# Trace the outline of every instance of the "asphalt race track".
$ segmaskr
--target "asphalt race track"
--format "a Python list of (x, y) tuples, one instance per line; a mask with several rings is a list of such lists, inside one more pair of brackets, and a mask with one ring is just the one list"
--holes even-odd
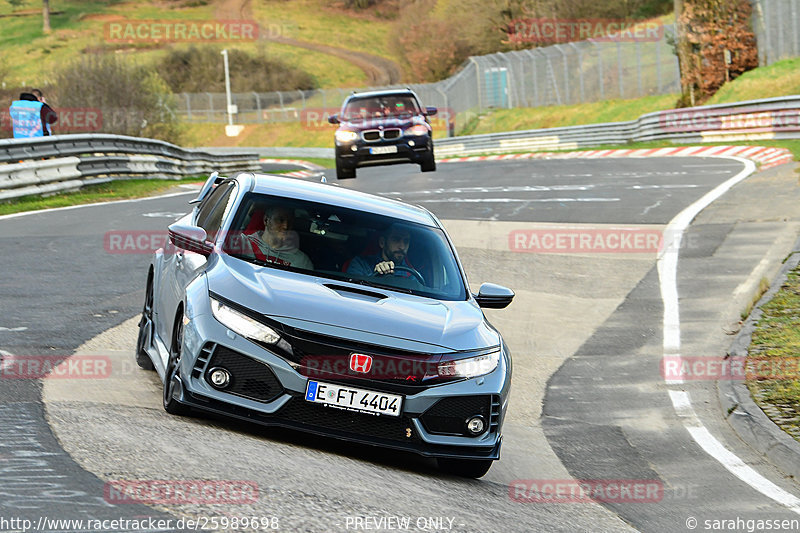
[[(649, 237), (660, 234), (677, 215), (728, 179), (747, 174), (744, 161), (716, 158), (663, 158), (659, 159), (546, 160), (440, 164), (436, 173), (421, 173), (413, 166), (360, 169), (358, 179), (338, 182), (328, 170), (328, 183), (421, 204), (441, 217), (456, 245), (474, 290), (485, 280), (512, 287), (518, 295), (508, 309), (486, 312), (511, 347), (515, 373), (501, 459), (481, 480), (466, 480), (438, 473), (432, 460), (205, 416), (177, 418), (163, 412), (157, 375), (136, 368), (133, 354), (151, 241), (132, 249), (114, 245), (111, 234), (157, 235), (188, 208), (191, 189), (163, 197), (0, 218), (3, 276), (0, 286), (0, 351), (52, 361), (71, 356), (109, 364), (83, 379), (16, 379), (0, 364), (0, 531), (23, 529), (3, 526), (2, 518), (24, 518), (39, 526), (44, 518), (154, 519), (259, 517), (280, 531), (704, 531), (715, 520), (800, 520), (800, 487), (739, 439), (726, 420), (713, 380), (668, 384), (659, 371), (665, 345), (664, 268), (657, 268), (658, 250)], [(777, 168), (749, 176), (699, 214), (685, 234), (677, 258), (681, 353), (689, 357), (724, 356), (739, 316), (761, 278), (772, 279), (782, 258), (792, 249), (800, 224), (796, 209), (799, 196), (791, 169)], [(108, 482), (121, 480), (197, 480), (242, 481), (257, 487), (257, 499), (230, 504), (186, 503), (121, 504), (108, 497)], [(576, 478), (609, 495), (606, 502), (556, 492)], [(608, 491), (620, 485), (632, 490), (616, 497)], [(574, 235), (588, 235), (591, 241), (569, 240)]]

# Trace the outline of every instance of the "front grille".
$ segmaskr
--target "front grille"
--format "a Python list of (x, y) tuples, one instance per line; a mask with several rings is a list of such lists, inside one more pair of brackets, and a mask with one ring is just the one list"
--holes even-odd
[(375, 142), (384, 139), (390, 140), (400, 138), (402, 134), (401, 130), (396, 128), (381, 130), (366, 130), (362, 132), (362, 140), (369, 142)]
[[(299, 372), (307, 377), (315, 379), (352, 382), (355, 386), (367, 380), (379, 385), (379, 389), (404, 394), (415, 394), (420, 388), (456, 380), (461, 378), (440, 378), (436, 370), (440, 355), (406, 351), (371, 345), (305, 331), (281, 325), (281, 336), (291, 347), (291, 354), (280, 355), (300, 365)], [(353, 352), (371, 355), (373, 359), (373, 369), (368, 375), (349, 371), (349, 358)]]
[(468, 418), (477, 415), (482, 415), (489, 425), (489, 431), (497, 431), (499, 416), (499, 396), (484, 396), (466, 396), (443, 398), (426, 411), (420, 418), (427, 431), (436, 434), (459, 435), (467, 435), (465, 424)]
[(372, 142), (380, 140), (381, 136), (379, 130), (370, 130), (362, 132), (362, 138), (366, 141)]
[(339, 409), (314, 404), (298, 397), (294, 397), (281, 409), (277, 412), (276, 416), (307, 425), (345, 433), (355, 436), (361, 436), (394, 441), (411, 442), (419, 442), (419, 438), (413, 430), (413, 426), (407, 417), (399, 417), (377, 416), (360, 413), (355, 413)]
[[(207, 366), (208, 370), (217, 367), (226, 368), (232, 376), (230, 385), (223, 391), (261, 402), (268, 402), (276, 398), (283, 393), (283, 388), (269, 366), (245, 355), (222, 346), (217, 345), (210, 362)], [(211, 383), (206, 372), (206, 382)]]

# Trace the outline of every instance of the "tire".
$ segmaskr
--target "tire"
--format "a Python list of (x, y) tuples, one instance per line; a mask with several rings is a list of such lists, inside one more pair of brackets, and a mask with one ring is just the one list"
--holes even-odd
[(156, 370), (147, 352), (147, 348), (152, 345), (153, 334), (154, 330), (153, 317), (153, 277), (151, 271), (148, 276), (145, 299), (141, 318), (140, 318), (136, 349), (136, 362), (139, 367), (145, 370), (151, 371)]
[(438, 458), (437, 461), (439, 469), (447, 473), (462, 477), (473, 478), (479, 478), (485, 475), (493, 464), (494, 460), (476, 460), (460, 459)]
[(355, 168), (347, 168), (343, 166), (338, 158), (336, 160), (336, 175), (338, 180), (345, 179), (352, 179), (356, 178), (356, 172)]
[(165, 371), (165, 377), (163, 387), (163, 406), (166, 412), (173, 415), (183, 416), (189, 413), (189, 407), (178, 402), (173, 396), (175, 388), (173, 381), (174, 378), (180, 378), (180, 360), (182, 348), (183, 316), (183, 312), (181, 309), (176, 317), (176, 321), (173, 331), (168, 361)]
[(420, 164), (421, 172), (431, 172), (436, 171), (436, 163), (433, 154), (422, 163)]

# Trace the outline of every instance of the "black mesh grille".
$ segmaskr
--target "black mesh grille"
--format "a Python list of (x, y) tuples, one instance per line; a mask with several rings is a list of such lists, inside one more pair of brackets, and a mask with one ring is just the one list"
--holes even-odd
[(465, 424), (468, 418), (477, 415), (481, 415), (494, 431), (497, 425), (491, 426), (493, 396), (460, 396), (441, 399), (421, 416), (421, 420), (424, 426), (429, 432), (437, 434), (462, 435), (467, 435)]
[[(209, 370), (219, 366), (230, 371), (232, 377), (230, 386), (223, 391), (258, 401), (268, 402), (279, 396), (283, 391), (282, 387), (274, 374), (268, 366), (256, 360), (222, 346), (217, 346), (208, 365)], [(211, 384), (207, 373), (206, 380)]]
[(398, 129), (388, 129), (390, 130), (385, 130), (383, 135), (385, 140), (386, 139), (395, 139), (400, 137), (400, 130)]
[(363, 132), (363, 137), (365, 141), (376, 141), (380, 139), (380, 132), (377, 130), (369, 130), (371, 131), (367, 131)]
[(356, 436), (364, 436), (395, 441), (412, 442), (420, 442), (409, 419), (405, 417), (376, 416), (360, 413), (355, 413), (334, 408), (313, 404), (301, 398), (294, 397), (290, 400), (287, 405), (277, 412), (277, 416), (300, 423), (345, 433)]

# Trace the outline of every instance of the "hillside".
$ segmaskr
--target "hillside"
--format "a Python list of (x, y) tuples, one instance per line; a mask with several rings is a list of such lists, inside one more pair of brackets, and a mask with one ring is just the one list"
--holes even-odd
[[(250, 51), (265, 50), (272, 56), (311, 74), (319, 87), (352, 87), (401, 81), (402, 72), (388, 45), (389, 21), (336, 9), (324, 0), (269, 0), (257, 2), (244, 0), (50, 0), (52, 34), (43, 36), (40, 1), (26, 0), (20, 9), (15, 10), (7, 0), (0, 0), (0, 19), (3, 29), (0, 33), (0, 78), (5, 86), (43, 86), (52, 81), (55, 70), (69, 63), (81, 54), (106, 51), (131, 55), (139, 62), (146, 63), (163, 57), (169, 47), (182, 47), (207, 42), (218, 47), (237, 48)], [(195, 43), (171, 44), (151, 38), (134, 38), (121, 42), (110, 34), (111, 24), (144, 21), (174, 22), (189, 21), (211, 21), (256, 20), (261, 28), (256, 40), (241, 39), (223, 42), (213, 39), (198, 39)]]

